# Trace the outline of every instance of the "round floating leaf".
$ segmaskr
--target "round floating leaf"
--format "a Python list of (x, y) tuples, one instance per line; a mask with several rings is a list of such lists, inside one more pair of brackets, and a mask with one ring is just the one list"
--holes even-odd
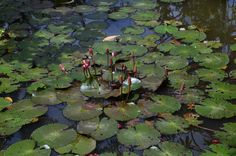
[(32, 93), (38, 91), (39, 89), (43, 89), (46, 88), (45, 84), (39, 81), (33, 83), (28, 87), (27, 88), (27, 92)]
[(143, 155), (146, 156), (191, 156), (192, 154), (191, 150), (188, 149), (182, 145), (177, 143), (166, 141), (163, 142), (159, 145), (160, 149), (158, 148), (151, 148), (144, 151)]
[(134, 8), (146, 10), (147, 9), (153, 9), (159, 5), (155, 2), (157, 1), (149, 0), (135, 0), (132, 4), (132, 5)]
[(163, 43), (159, 44), (157, 48), (162, 52), (168, 52), (175, 47), (175, 45), (171, 43), (170, 43), (166, 42), (168, 43)]
[(48, 107), (36, 106), (32, 104), (31, 100), (22, 100), (16, 103), (15, 103), (11, 106), (12, 108), (11, 110), (7, 110), (3, 112), (1, 112), (0, 119), (0, 135), (9, 135), (19, 130), (21, 127), (22, 126), (31, 122), (33, 118), (39, 117), (40, 116), (46, 113), (48, 109), (46, 108)]
[(161, 24), (159, 23), (161, 22), (155, 21), (157, 20), (153, 20), (151, 21), (135, 21), (136, 25), (141, 26), (152, 27), (153, 28)]
[(154, 76), (149, 76), (144, 78), (143, 80), (142, 78), (142, 87), (148, 89), (152, 91), (155, 91), (159, 88), (166, 78), (165, 76), (157, 75), (152, 75)]
[(200, 65), (205, 67), (208, 68), (217, 69), (224, 68), (229, 62), (229, 58), (227, 54), (219, 53), (212, 53), (210, 54), (202, 54), (195, 57), (194, 56), (194, 61), (199, 63)]
[(228, 118), (232, 117), (236, 115), (236, 106), (226, 101), (219, 99), (212, 99), (208, 98), (210, 99), (206, 99), (198, 105), (195, 106), (195, 109), (197, 113), (205, 117), (207, 117), (213, 119), (217, 119)]
[(15, 156), (13, 155), (22, 156), (50, 156), (51, 152), (51, 150), (49, 149), (35, 148), (36, 145), (34, 141), (32, 140), (21, 140), (23, 141), (15, 142), (17, 143), (11, 145), (6, 151), (5, 150), (3, 156)]
[(151, 112), (156, 113), (174, 113), (174, 112), (179, 110), (181, 108), (181, 104), (178, 101), (178, 100), (173, 97), (164, 95), (153, 95), (152, 97), (151, 95), (151, 99), (154, 101), (146, 101), (150, 104), (149, 105), (147, 109)]
[(94, 1), (90, 1), (89, 4), (96, 6), (108, 6), (113, 4), (116, 3), (117, 0), (92, 0)]
[(165, 119), (161, 119), (155, 122), (156, 129), (157, 128), (160, 132), (161, 134), (165, 134), (169, 135), (176, 134), (181, 132), (185, 132), (185, 130), (184, 129), (189, 127), (189, 125), (186, 120), (182, 118), (177, 116), (173, 116), (170, 114), (166, 114), (165, 116), (165, 114), (160, 117), (164, 118)]
[(224, 123), (224, 127), (220, 129), (223, 131), (217, 131), (215, 132), (215, 136), (221, 140), (219, 141), (230, 146), (236, 147), (236, 123), (232, 123), (233, 122), (229, 123)]
[(139, 124), (134, 127), (127, 129), (121, 129), (117, 135), (118, 141), (122, 144), (126, 145), (127, 146), (133, 146), (138, 149), (144, 149), (156, 144), (158, 144), (160, 140), (159, 137), (160, 137), (160, 133), (152, 127), (150, 127), (145, 124)]
[(227, 75), (223, 70), (217, 69), (199, 69), (195, 71), (197, 72), (196, 73), (200, 79), (201, 80), (210, 82), (214, 82), (221, 81), (225, 78), (227, 77)]
[(43, 79), (43, 82), (47, 85), (56, 89), (61, 89), (68, 88), (70, 87), (72, 82), (73, 82), (73, 79), (71, 77), (63, 75), (58, 75), (60, 76), (50, 77)]
[(211, 53), (213, 50), (211, 48), (207, 47), (207, 45), (203, 43), (199, 42), (197, 42), (190, 45), (193, 47), (201, 53)]
[(5, 99), (0, 97), (0, 111), (7, 107), (11, 105), (11, 101), (10, 103), (9, 101)]
[(106, 49), (109, 49), (110, 51), (111, 52), (116, 51), (114, 52), (118, 52), (120, 51), (122, 47), (119, 43), (115, 42), (96, 42), (92, 47), (94, 51), (100, 54), (106, 54)]
[(209, 89), (207, 91), (210, 97), (224, 99), (228, 100), (233, 99), (235, 99), (236, 97), (236, 85), (227, 83), (225, 82), (218, 82), (214, 83), (211, 83), (208, 87)]
[(91, 30), (97, 30), (97, 31), (106, 29), (108, 26), (108, 24), (106, 22), (102, 21), (94, 21), (92, 22), (91, 22), (87, 24), (86, 24), (85, 28)]
[(160, 25), (156, 27), (155, 26), (155, 30), (154, 28), (155, 32), (162, 34), (167, 34), (165, 33), (173, 34), (177, 32), (178, 30), (178, 28), (174, 26), (168, 25)]
[(94, 11), (96, 9), (92, 6), (86, 5), (77, 5), (77, 6), (73, 8), (76, 12), (81, 13), (86, 13)]
[(169, 70), (173, 70), (182, 69), (187, 66), (188, 66), (189, 63), (187, 59), (183, 57), (179, 56), (163, 56), (165, 57), (161, 57), (161, 58), (156, 60), (156, 63), (162, 65), (160, 66), (164, 66)]
[(44, 90), (46, 91), (42, 91), (34, 93), (33, 92), (33, 96), (32, 99), (33, 103), (37, 104), (48, 105), (53, 105), (61, 103), (61, 101), (57, 99), (56, 93), (52, 91), (50, 91)]
[(92, 19), (95, 20), (102, 20), (107, 19), (107, 13), (103, 12), (99, 11), (101, 12), (97, 12), (92, 14), (87, 15), (86, 18)]
[(127, 46), (123, 46), (122, 49), (122, 53), (129, 55), (130, 54), (134, 53), (135, 56), (142, 56), (143, 55), (148, 51), (147, 48), (143, 47), (144, 46), (130, 45), (125, 45)]
[(117, 156), (117, 154), (115, 153), (110, 153), (106, 152), (106, 153), (99, 154), (99, 156)]
[(57, 148), (62, 147), (69, 144), (76, 139), (76, 132), (72, 129), (68, 129), (68, 126), (63, 124), (55, 123), (56, 124), (51, 124), (45, 125), (35, 130), (31, 135), (31, 137), (35, 140), (36, 140), (39, 145), (47, 145), (52, 148)]
[(122, 102), (117, 105), (115, 105), (108, 107), (104, 109), (104, 113), (109, 117), (118, 121), (127, 121), (135, 118), (139, 116), (140, 112), (139, 107), (137, 106), (133, 103), (122, 103)]
[(134, 44), (143, 38), (139, 36), (141, 35), (134, 35), (124, 34), (126, 35), (122, 35), (120, 38), (120, 42), (123, 43), (127, 43)]
[(156, 52), (150, 52), (148, 53), (140, 59), (142, 60), (144, 64), (151, 64), (155, 62), (157, 60), (162, 59), (164, 55), (162, 53)]
[(128, 34), (137, 35), (144, 33), (145, 29), (143, 27), (137, 26), (130, 26), (128, 27), (124, 27), (126, 28), (122, 29), (124, 34)]
[(154, 20), (158, 20), (160, 16), (160, 14), (152, 11), (144, 11), (140, 12), (137, 12), (130, 17), (134, 19), (134, 20), (141, 21), (147, 21)]
[(199, 53), (200, 52), (191, 46), (183, 45), (178, 45), (180, 46), (176, 46), (176, 47), (171, 49), (170, 54), (172, 55), (181, 56), (187, 58), (192, 58), (198, 55)]
[(231, 45), (230, 46), (231, 51), (236, 51), (236, 44), (233, 44)]
[(183, 85), (186, 87), (184, 88), (189, 88), (195, 86), (199, 83), (199, 80), (197, 76), (195, 75), (191, 75), (184, 71), (180, 70), (178, 70), (171, 72), (168, 76), (169, 82), (170, 80), (171, 87), (176, 88), (174, 89), (179, 89)]
[(180, 97), (180, 98), (181, 103), (189, 104), (190, 103), (198, 103), (204, 99), (204, 92), (200, 90), (196, 89), (185, 89)]
[(148, 107), (150, 102), (145, 101), (147, 100), (141, 99), (138, 101), (138, 105), (141, 111), (141, 113), (140, 117), (143, 118), (149, 118), (157, 115), (157, 113), (155, 113), (151, 112), (148, 108), (150, 107)]
[(173, 34), (175, 38), (180, 39), (185, 42), (188, 43), (192, 43), (198, 41), (202, 41), (206, 38), (206, 34), (204, 32), (200, 32), (195, 30), (186, 30), (184, 31), (178, 31)]
[(116, 134), (118, 130), (117, 126), (117, 122), (115, 120), (106, 118), (102, 118), (99, 122), (99, 119), (97, 118), (93, 119), (84, 121), (81, 121), (78, 126), (78, 132), (83, 134), (87, 134), (91, 136), (97, 140), (104, 140), (111, 137)]
[(212, 156), (216, 155), (219, 156), (217, 155), (221, 156), (219, 155), (225, 156), (229, 156), (236, 155), (236, 149), (234, 148), (230, 148), (226, 145), (222, 144), (212, 144), (211, 146), (210, 144), (210, 149), (212, 150), (206, 150), (203, 154), (202, 152), (201, 156)]
[(89, 154), (91, 152), (96, 148), (96, 141), (94, 139), (78, 134), (76, 140), (72, 142), (73, 143), (67, 145), (63, 147), (57, 148), (56, 150), (57, 152), (62, 154), (65, 153), (70, 153), (68, 152), (72, 151), (72, 153), (83, 155)]
[(72, 120), (78, 121), (82, 120), (86, 120), (91, 119), (97, 117), (101, 114), (102, 114), (102, 107), (101, 109), (100, 105), (93, 103), (87, 103), (83, 104), (71, 104), (67, 105), (63, 111), (64, 116)]
[(129, 14), (128, 16), (128, 13), (117, 11), (119, 12), (114, 12), (110, 14), (108, 14), (108, 16), (110, 19), (117, 20), (128, 18)]

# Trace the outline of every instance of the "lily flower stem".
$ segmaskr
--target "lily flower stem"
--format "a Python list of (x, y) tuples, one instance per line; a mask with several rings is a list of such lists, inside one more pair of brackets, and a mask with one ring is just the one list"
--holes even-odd
[(88, 70), (87, 70), (90, 78), (92, 78), (92, 75), (89, 68)]
[(107, 53), (107, 67), (109, 67), (109, 53)]
[(126, 103), (127, 103), (130, 95), (131, 89), (131, 85), (129, 85), (128, 88), (128, 93), (126, 99)]
[(215, 132), (216, 130), (211, 129), (204, 127), (196, 125), (195, 127), (205, 130), (212, 132)]

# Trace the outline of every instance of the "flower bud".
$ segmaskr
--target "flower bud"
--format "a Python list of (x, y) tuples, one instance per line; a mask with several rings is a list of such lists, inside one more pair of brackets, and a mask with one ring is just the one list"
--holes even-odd
[(130, 75), (128, 77), (128, 84), (130, 87), (132, 83)]
[(108, 56), (109, 52), (109, 49), (106, 49), (106, 53)]
[(93, 49), (91, 48), (89, 48), (89, 55), (92, 56), (93, 56)]
[(121, 74), (119, 77), (119, 81), (122, 85), (123, 81), (123, 76)]
[(135, 64), (133, 70), (134, 75), (138, 74), (137, 73), (137, 66)]
[(114, 65), (113, 64), (113, 61), (111, 57), (110, 59), (110, 66)]

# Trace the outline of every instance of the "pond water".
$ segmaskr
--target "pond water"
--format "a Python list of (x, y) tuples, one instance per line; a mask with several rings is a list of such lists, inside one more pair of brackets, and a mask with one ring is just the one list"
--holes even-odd
[[(225, 152), (225, 156), (236, 156), (236, 132), (235, 118), (236, 114), (236, 52), (236, 0), (185, 0), (184, 2), (168, 3), (158, 1), (126, 0), (89, 0), (85, 1), (73, 0), (69, 2), (61, 0), (50, 1), (28, 0), (6, 0), (0, 2), (0, 98), (0, 102), (7, 107), (0, 106), (0, 156), (14, 154), (14, 144), (22, 140), (31, 139), (38, 145), (32, 148), (17, 150), (20, 152), (30, 150), (31, 154), (47, 143), (53, 149), (46, 154), (41, 151), (37, 154), (54, 156), (59, 155), (93, 154), (97, 153), (104, 156), (123, 155), (140, 155), (152, 156), (160, 154), (180, 156), (184, 155), (203, 156)], [(106, 48), (118, 52), (111, 66), (115, 66), (118, 74), (123, 72), (121, 68), (123, 62), (133, 77), (133, 60), (138, 70), (137, 78), (141, 79), (142, 87), (137, 90), (131, 87), (133, 91), (124, 95), (118, 96), (114, 89), (100, 92), (106, 92), (106, 96), (95, 95), (94, 91), (80, 91), (81, 84), (85, 81), (81, 61), (87, 57), (87, 53), (89, 47), (93, 48), (96, 71), (91, 68), (91, 72), (104, 71), (102, 78), (106, 80), (105, 85), (115, 82), (119, 82), (118, 75), (113, 75), (111, 83), (107, 62)], [(45, 129), (45, 139), (42, 133), (36, 135), (38, 128), (52, 123), (59, 123), (65, 126), (63, 130), (52, 127)], [(113, 41), (101, 42), (106, 36), (121, 35)], [(227, 122), (233, 125), (224, 133), (220, 131)], [(73, 136), (75, 132), (80, 134), (77, 141), (67, 139)], [(11, 97), (14, 102), (10, 107), (4, 97)], [(128, 104), (128, 101), (137, 103), (138, 107)], [(66, 129), (74, 132), (65, 134)], [(190, 31), (184, 35), (184, 31)], [(172, 153), (175, 147), (176, 152)], [(44, 142), (43, 138), (49, 142)]]

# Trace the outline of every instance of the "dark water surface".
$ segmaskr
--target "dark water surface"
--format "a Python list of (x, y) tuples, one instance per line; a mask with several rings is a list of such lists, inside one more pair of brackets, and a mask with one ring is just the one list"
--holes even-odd
[[(207, 38), (209, 40), (218, 40), (224, 44), (223, 51), (221, 52), (229, 54), (231, 61), (229, 65), (228, 71), (236, 68), (236, 65), (232, 62), (236, 57), (236, 53), (232, 54), (229, 51), (229, 44), (236, 43), (236, 0), (186, 0), (186, 2), (178, 4), (161, 4), (160, 11), (162, 20), (177, 19), (181, 21), (186, 25), (195, 25), (205, 30), (206, 30)], [(6, 149), (10, 145), (20, 140), (24, 139), (29, 138), (30, 134), (37, 128), (48, 123), (52, 123), (57, 122), (66, 124), (71, 127), (76, 128), (76, 122), (67, 119), (62, 115), (62, 110), (65, 106), (65, 104), (60, 104), (53, 106), (49, 106), (49, 111), (44, 115), (40, 118), (39, 122), (27, 125), (22, 127), (19, 131), (12, 135), (6, 138), (0, 138), (0, 149)], [(181, 143), (181, 140), (191, 139), (193, 142), (191, 145), (191, 147), (195, 156), (198, 156), (201, 151), (209, 146), (207, 144), (213, 139), (211, 131), (206, 130), (198, 128), (194, 128), (187, 133), (178, 135), (168, 136), (163, 136), (162, 139), (166, 141), (166, 139)], [(108, 152), (114, 152), (121, 153), (127, 149), (118, 142), (115, 136), (111, 138), (97, 143), (97, 147), (95, 152), (99, 153)], [(131, 19), (125, 19), (117, 21), (107, 20), (107, 23), (109, 23), (109, 27), (104, 31), (107, 35), (114, 35), (121, 34), (121, 28), (135, 24)], [(219, 129), (223, 123), (236, 121), (235, 118), (224, 120), (214, 120), (203, 118), (204, 122), (203, 127), (206, 127), (215, 130)], [(19, 91), (15, 96), (16, 98), (20, 99), (25, 98), (24, 91)], [(172, 90), (167, 90), (163, 88), (157, 92), (167, 93), (168, 94), (173, 94)], [(151, 31), (146, 31), (144, 35), (153, 33)], [(79, 4), (71, 4), (65, 6), (70, 7)], [(140, 155), (141, 155), (141, 151), (133, 151)], [(123, 1), (121, 0), (117, 3), (117, 7)], [(58, 2), (55, 6), (62, 6)], [(51, 155), (57, 155), (55, 152)], [(182, 111), (177, 113), (183, 113)]]

